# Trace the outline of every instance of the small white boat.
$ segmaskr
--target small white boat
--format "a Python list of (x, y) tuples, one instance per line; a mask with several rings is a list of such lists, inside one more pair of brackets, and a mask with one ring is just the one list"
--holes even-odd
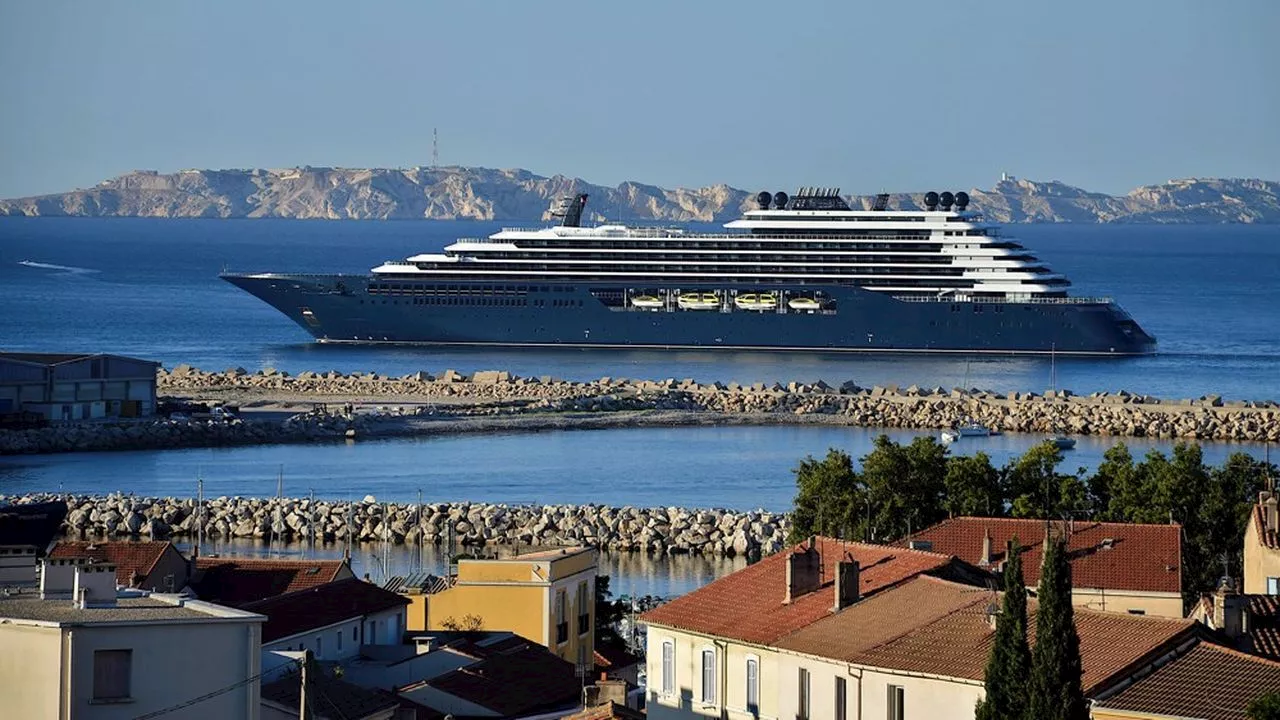
[(1076, 446), (1076, 440), (1068, 436), (1059, 434), (1055, 434), (1046, 440), (1062, 451), (1072, 449)]
[(793, 309), (804, 311), (815, 311), (820, 309), (821, 305), (817, 300), (807, 297), (797, 297), (788, 301), (788, 306)]
[(990, 429), (973, 420), (967, 420), (955, 427), (955, 432), (961, 437), (988, 437), (993, 434)]
[(713, 310), (720, 308), (720, 301), (718, 296), (714, 293), (684, 293), (679, 296), (677, 302), (679, 308), (686, 310)]
[(645, 295), (638, 295), (631, 298), (631, 302), (634, 307), (644, 309), (660, 309), (664, 307), (663, 300), (655, 296)]
[(749, 293), (736, 296), (734, 299), (734, 305), (740, 309), (754, 311), (763, 311), (776, 309), (778, 305), (778, 300), (776, 295), (768, 294), (759, 294)]
[(957, 431), (951, 430), (945, 430), (941, 432), (940, 439), (943, 444), (946, 445), (952, 444), (960, 439), (960, 435)]

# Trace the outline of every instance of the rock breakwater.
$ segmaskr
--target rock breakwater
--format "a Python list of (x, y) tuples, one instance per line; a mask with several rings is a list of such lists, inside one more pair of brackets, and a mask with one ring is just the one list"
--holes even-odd
[(193, 498), (141, 498), (117, 494), (102, 496), (59, 496), (45, 494), (0, 498), (0, 503), (20, 504), (60, 499), (69, 505), (63, 533), (75, 538), (195, 538), (202, 528), (206, 538), (247, 538), (284, 541), (313, 539), (317, 542), (388, 542), (396, 544), (445, 544), (451, 532), (459, 546), (474, 548), (489, 546), (591, 546), (610, 551), (637, 551), (672, 554), (743, 555), (775, 552), (783, 547), (789, 529), (787, 515), (760, 510), (741, 512), (719, 509), (647, 508), (588, 505), (514, 505), (475, 503), (380, 503), (370, 496), (358, 502), (315, 499), (218, 497), (199, 503)]
[(253, 374), (238, 368), (219, 373), (179, 366), (171, 372), (161, 370), (158, 383), (162, 392), (245, 401), (275, 398), (295, 399), (359, 398), (372, 402), (466, 402), (474, 404), (461, 414), (506, 414), (536, 412), (598, 412), (656, 410), (713, 413), (723, 416), (809, 416), (831, 424), (908, 429), (938, 429), (973, 419), (999, 431), (1225, 441), (1280, 441), (1280, 405), (1272, 400), (1227, 400), (1215, 395), (1181, 399), (1160, 398), (1123, 391), (1078, 395), (1068, 391), (1002, 393), (973, 389), (909, 386), (862, 387), (851, 381), (834, 388), (824, 382), (775, 384), (699, 383), (691, 379), (637, 380), (607, 377), (585, 383), (546, 377), (520, 377), (504, 371), (478, 371), (469, 376), (450, 370), (437, 374), (420, 372), (393, 378), (372, 373), (304, 372), (295, 377), (272, 369)]

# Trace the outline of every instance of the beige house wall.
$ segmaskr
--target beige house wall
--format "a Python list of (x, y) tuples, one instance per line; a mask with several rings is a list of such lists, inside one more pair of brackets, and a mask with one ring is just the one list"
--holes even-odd
[[(12, 623), (0, 623), (0, 685), (4, 718), (69, 718), (92, 720), (126, 719), (174, 705), (259, 675), (259, 625), (255, 623), (198, 623), (180, 624), (58, 626)], [(94, 650), (131, 649), (131, 699), (126, 702), (100, 703), (93, 700)], [(254, 682), (192, 707), (185, 717), (214, 717), (230, 719), (258, 720), (260, 683)]]
[(851, 714), (847, 717), (888, 718), (889, 686), (903, 687), (903, 700), (904, 718), (929, 718), (933, 720), (974, 720), (976, 702), (985, 695), (982, 683), (978, 681), (923, 676), (878, 669), (864, 668), (860, 670), (855, 668), (855, 672), (861, 672), (862, 710), (860, 717)]
[(1243, 576), (1244, 594), (1268, 594), (1268, 578), (1280, 578), (1280, 550), (1268, 548), (1262, 541), (1257, 523), (1256, 512), (1251, 512), (1245, 534), (1243, 560)]
[[(260, 628), (257, 623), (192, 623), (179, 625), (159, 624), (116, 626), (97, 625), (65, 628), (71, 652), (70, 681), (64, 688), (66, 701), (76, 719), (123, 720), (180, 703), (258, 675), (260, 666), (259, 638)], [(127, 649), (132, 650), (132, 702), (109, 704), (92, 703), (94, 650)], [(259, 683), (254, 682), (201, 703), (189, 716), (257, 720), (260, 709)]]
[(0, 694), (3, 698), (3, 710), (0, 715), (16, 718), (58, 718), (62, 716), (60, 708), (62, 663), (62, 633), (59, 628), (27, 626), (5, 623), (0, 625)]
[[(721, 717), (731, 720), (794, 720), (800, 717), (799, 670), (806, 669), (809, 674), (809, 720), (833, 720), (837, 715), (836, 677), (845, 678), (845, 716), (846, 720), (888, 718), (889, 686), (903, 687), (905, 717), (938, 720), (973, 720), (975, 704), (984, 694), (981, 681), (918, 675), (865, 667), (785, 651), (733, 642), (650, 624), (647, 635), (648, 716), (654, 720), (697, 720)], [(702, 703), (702, 650), (715, 649), (718, 666), (716, 703)], [(759, 712), (749, 712), (746, 703), (746, 661), (749, 656), (759, 661)], [(664, 694), (662, 684), (662, 645), (669, 641), (675, 645), (675, 680), (672, 693)]]
[[(672, 719), (691, 720), (699, 718), (722, 717), (732, 720), (779, 720), (777, 694), (779, 673), (777, 652), (768, 648), (700, 635), (650, 624), (647, 633), (646, 669), (648, 686), (647, 715), (656, 720)], [(702, 652), (705, 648), (715, 651), (717, 664), (715, 703), (702, 703)], [(747, 712), (747, 657), (758, 659), (759, 665), (759, 708), (757, 713)], [(674, 666), (675, 674), (672, 693), (664, 694), (662, 686), (662, 645), (670, 640), (675, 648)]]
[(1123, 591), (1087, 588), (1074, 588), (1072, 594), (1073, 606), (1094, 611), (1138, 614), (1175, 619), (1184, 618), (1182, 598), (1179, 593), (1164, 593), (1133, 591)]

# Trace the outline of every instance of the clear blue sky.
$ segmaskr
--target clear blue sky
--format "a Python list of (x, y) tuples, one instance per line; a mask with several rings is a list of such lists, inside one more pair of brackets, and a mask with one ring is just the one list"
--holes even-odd
[(748, 189), (838, 184), (848, 192), (989, 186), (1001, 171), (1113, 192), (1185, 175), (1280, 178), (1280, 3), (1275, 0), (1015, 0), (835, 2), (560, 1), (496, 2), (245, 2), (0, 0), (0, 198), (85, 187), (128, 170), (316, 165), (400, 167), (430, 164), (432, 127), (439, 127), (441, 163), (524, 168), (611, 184), (630, 179), (668, 186), (725, 182)]

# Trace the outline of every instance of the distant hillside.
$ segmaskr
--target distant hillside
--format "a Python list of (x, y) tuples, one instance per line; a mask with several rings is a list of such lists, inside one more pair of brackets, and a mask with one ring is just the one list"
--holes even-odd
[[(564, 176), (543, 177), (527, 171), (460, 167), (394, 169), (303, 168), (268, 170), (185, 170), (171, 175), (139, 170), (104, 182), (93, 188), (36, 197), (0, 200), (0, 215), (111, 217), (361, 219), (455, 219), (536, 221), (545, 218), (551, 200), (581, 191), (591, 194), (588, 210), (591, 220), (728, 221), (753, 204), (754, 193), (720, 184), (696, 189), (666, 189), (630, 181), (611, 188)], [(998, 222), (1280, 223), (1280, 182), (1251, 179), (1188, 179), (1141, 187), (1121, 197), (1091, 192), (1060, 183), (1009, 179), (1000, 181), (991, 190), (971, 189), (972, 207)], [(892, 195), (890, 208), (918, 208), (924, 191)], [(851, 197), (853, 206), (871, 207), (871, 196)]]

